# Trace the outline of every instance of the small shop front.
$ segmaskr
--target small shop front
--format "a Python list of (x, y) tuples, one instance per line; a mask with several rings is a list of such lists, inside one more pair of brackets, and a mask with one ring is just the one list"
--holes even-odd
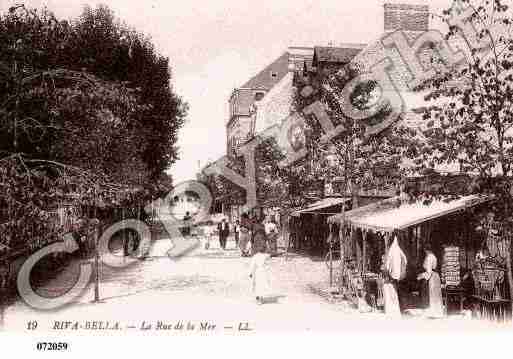
[[(409, 201), (402, 197), (396, 197), (362, 207), (328, 218), (331, 233), (343, 238), (341, 252), (344, 264), (340, 285), (345, 296), (357, 305), (363, 301), (375, 309), (383, 309), (384, 260), (395, 238), (406, 257), (406, 269), (403, 278), (398, 282), (397, 291), (402, 312), (415, 315), (424, 312), (418, 308), (426, 308), (425, 294), (419, 280), (419, 274), (424, 272), (425, 260), (425, 249), (429, 247), (435, 258), (434, 270), (440, 275), (444, 313), (462, 312), (466, 309), (473, 309), (474, 315), (503, 319), (507, 316), (510, 306), (504, 257), (506, 252), (505, 237), (499, 235), (500, 229), (493, 229), (493, 225), (488, 224), (482, 225), (476, 222), (476, 211), (484, 210), (488, 197), (473, 195), (455, 199), (441, 198), (427, 203), (420, 201)], [(494, 247), (486, 256), (482, 253), (484, 247)], [(476, 231), (480, 225), (485, 230)]]

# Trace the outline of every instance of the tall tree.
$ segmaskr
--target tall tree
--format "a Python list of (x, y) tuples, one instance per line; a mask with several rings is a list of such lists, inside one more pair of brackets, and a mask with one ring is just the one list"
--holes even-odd
[[(105, 162), (117, 163), (120, 169), (133, 163), (126, 160), (140, 158), (142, 162), (134, 167), (142, 170), (145, 178), (157, 179), (177, 158), (176, 142), (178, 129), (183, 125), (187, 107), (172, 90), (170, 83), (171, 77), (168, 60), (157, 54), (150, 41), (142, 35), (117, 23), (111, 11), (103, 6), (96, 9), (86, 8), (82, 16), (75, 22), (60, 21), (47, 11), (38, 12), (21, 7), (14, 7), (1, 20), (3, 49), (0, 54), (1, 72), (5, 80), (0, 89), (4, 105), (0, 114), (6, 131), (2, 132), (2, 150), (9, 152), (19, 149), (26, 153), (54, 159), (64, 154), (67, 161), (71, 159), (69, 151), (62, 146), (55, 148), (54, 143), (72, 138), (66, 131), (74, 120), (78, 125), (81, 120), (95, 114), (105, 131), (96, 135), (110, 138), (107, 154), (99, 145), (96, 151), (78, 151), (78, 146), (71, 152), (86, 158), (76, 157), (71, 164), (90, 163), (92, 153), (105, 154)], [(91, 148), (93, 132), (82, 131), (81, 136), (76, 132), (74, 137)], [(125, 162), (118, 157), (125, 152)], [(110, 135), (109, 127), (117, 129)], [(134, 145), (130, 151), (125, 148), (129, 145)], [(67, 103), (66, 95), (73, 101)], [(79, 112), (87, 108), (89, 113)]]
[[(509, 193), (509, 180), (504, 180), (513, 174), (513, 100), (511, 96), (513, 89), (513, 40), (510, 34), (512, 24), (511, 9), (500, 0), (479, 2), (464, 0), (460, 0), (452, 7), (444, 11), (441, 18), (448, 23), (462, 8), (469, 8), (473, 11), (470, 19), (477, 29), (476, 38), (477, 42), (471, 43), (468, 38), (468, 33), (463, 39), (461, 29), (455, 25), (449, 26), (446, 36), (447, 40), (465, 44), (468, 55), (465, 63), (456, 67), (439, 66), (436, 76), (424, 82), (416, 89), (426, 93), (427, 106), (421, 109), (424, 122), (422, 134), (423, 141), (415, 148), (411, 147), (407, 153), (418, 167), (433, 167), (439, 165), (459, 165), (461, 171), (476, 178), (480, 186), (469, 188), (461, 188), (462, 193), (476, 190), (498, 195), (502, 200), (497, 212), (502, 217), (511, 217), (513, 207)], [(433, 63), (439, 63), (439, 58), (433, 57)]]
[(116, 20), (112, 11), (103, 5), (95, 8), (85, 7), (83, 13), (73, 25), (73, 35), (68, 42), (68, 65), (77, 70), (83, 69), (104, 79), (126, 83), (128, 87), (138, 90), (138, 97), (141, 104), (146, 105), (143, 111), (138, 112), (135, 117), (139, 125), (137, 130), (144, 139), (142, 143), (143, 160), (155, 179), (178, 159), (176, 143), (179, 129), (184, 124), (187, 106), (173, 91), (171, 84), (171, 72), (169, 59), (158, 54), (149, 38), (126, 26), (122, 25)]
[[(92, 36), (88, 43), (80, 26), (82, 19), (74, 23), (58, 20), (51, 12), (31, 10), (21, 5), (13, 7), (0, 17), (0, 103), (0, 208), (0, 225), (3, 233), (9, 234), (1, 240), (31, 247), (35, 235), (44, 237), (40, 243), (56, 237), (57, 230), (46, 228), (51, 211), (63, 201), (75, 200), (77, 204), (96, 203), (98, 195), (105, 199), (121, 193), (127, 194), (127, 186), (163, 187), (170, 184), (163, 171), (176, 159), (176, 131), (183, 123), (186, 107), (169, 86), (170, 72), (167, 59), (158, 56), (148, 40), (142, 41), (143, 45), (135, 45), (121, 34), (123, 27), (116, 25), (108, 9), (102, 8), (93, 14)], [(141, 59), (147, 63), (138, 74), (141, 83), (147, 75), (151, 83), (142, 88), (115, 72), (112, 58), (96, 48), (96, 43), (92, 41), (98, 18), (102, 20), (100, 27), (105, 31), (111, 23), (110, 43), (125, 51), (124, 56), (120, 50), (118, 60)], [(144, 38), (131, 29), (129, 33), (137, 39)], [(88, 47), (94, 47), (89, 56), (82, 57), (84, 51), (88, 53)], [(165, 144), (158, 144), (165, 136)], [(139, 50), (140, 56), (133, 56)], [(152, 151), (153, 158), (147, 154)], [(137, 69), (137, 63), (131, 63)]]
[[(417, 90), (427, 91), (426, 100), (436, 102), (422, 110), (425, 123), (423, 134), (425, 141), (419, 148), (412, 148), (408, 153), (419, 167), (459, 163), (461, 171), (475, 178), (474, 185), (468, 188), (460, 188), (460, 193), (477, 192), (492, 195), (497, 200), (493, 202), (492, 209), (497, 220), (501, 221), (512, 230), (513, 218), (513, 201), (511, 179), (513, 171), (513, 99), (511, 95), (513, 90), (513, 40), (511, 36), (512, 18), (511, 10), (502, 0), (484, 1), (459, 0), (451, 8), (444, 11), (441, 18), (448, 23), (463, 9), (470, 9), (472, 14), (469, 20), (474, 24), (477, 32), (474, 41), (469, 41), (468, 34), (463, 34), (461, 28), (454, 24), (450, 25), (445, 38), (450, 41), (463, 38), (468, 55), (467, 61), (458, 67), (448, 69), (442, 65), (436, 76), (424, 82)], [(506, 256), (507, 272), (511, 297), (513, 297), (513, 275), (511, 265), (511, 242)], [(440, 61), (435, 57), (431, 60), (436, 64)]]
[[(392, 186), (398, 182), (402, 174), (401, 161), (410, 139), (410, 131), (402, 126), (393, 126), (380, 133), (370, 136), (365, 135), (367, 126), (379, 123), (390, 114), (391, 105), (385, 97), (376, 102), (377, 83), (373, 81), (361, 83), (350, 96), (351, 106), (361, 110), (374, 109), (374, 115), (364, 121), (346, 116), (342, 108), (344, 104), (341, 94), (348, 83), (359, 75), (359, 69), (351, 63), (324, 74), (317, 75), (314, 81), (310, 78), (305, 78), (299, 84), (299, 90), (295, 100), (295, 109), (300, 112), (304, 111), (307, 106), (319, 100), (323, 105), (329, 118), (335, 127), (342, 124), (345, 130), (329, 142), (322, 142), (321, 138), (325, 133), (315, 116), (304, 116), (306, 124), (306, 142), (308, 150), (308, 155), (293, 166), (293, 171), (299, 173), (301, 178), (332, 180), (336, 177), (343, 178), (344, 187), (343, 191), (352, 191), (355, 206), (358, 200), (358, 194), (361, 190)], [(306, 98), (300, 95), (302, 86), (311, 86), (312, 82), (316, 84), (313, 95)]]

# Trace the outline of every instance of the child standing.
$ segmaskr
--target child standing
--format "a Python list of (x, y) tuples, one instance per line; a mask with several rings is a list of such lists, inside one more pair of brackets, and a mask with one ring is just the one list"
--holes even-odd
[(269, 276), (269, 267), (270, 255), (266, 251), (265, 246), (261, 245), (257, 245), (257, 248), (255, 248), (255, 253), (252, 258), (250, 265), (250, 277), (252, 281), (252, 290), (257, 300), (258, 304), (263, 304), (266, 298), (270, 296), (270, 292), (271, 288)]

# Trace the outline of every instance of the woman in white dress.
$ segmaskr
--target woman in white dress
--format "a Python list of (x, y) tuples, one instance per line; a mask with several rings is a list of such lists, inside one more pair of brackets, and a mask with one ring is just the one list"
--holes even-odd
[(432, 318), (440, 318), (444, 316), (444, 312), (442, 300), (441, 284), (440, 275), (436, 272), (437, 264), (437, 259), (427, 244), (424, 250), (425, 250), (425, 259), (423, 265), (425, 272), (418, 275), (417, 279), (422, 281), (425, 280), (425, 284), (427, 287), (425, 291), (428, 298), (424, 301), (428, 304), (425, 312), (425, 316)]
[(249, 276), (251, 280), (252, 290), (255, 296), (258, 303), (262, 305), (265, 301), (265, 299), (271, 296), (271, 288), (269, 271), (269, 267), (270, 255), (266, 252), (266, 248), (262, 245), (258, 245), (255, 249), (256, 253), (252, 257), (250, 265), (250, 274)]
[(205, 243), (204, 247), (207, 251), (210, 247), (212, 237), (214, 234), (214, 227), (212, 224), (208, 223), (204, 228)]

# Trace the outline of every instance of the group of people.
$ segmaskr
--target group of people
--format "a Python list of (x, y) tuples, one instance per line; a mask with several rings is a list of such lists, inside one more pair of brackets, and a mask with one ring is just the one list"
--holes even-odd
[[(396, 236), (384, 257), (381, 269), (384, 280), (383, 289), (383, 294), (385, 313), (390, 315), (397, 316), (401, 316), (401, 305), (399, 291), (401, 281), (405, 279), (406, 275), (407, 260), (406, 256), (400, 247)], [(440, 276), (437, 271), (437, 259), (430, 247), (427, 243), (424, 248), (425, 255), (423, 265), (424, 272), (418, 274), (417, 279), (420, 283), (421, 305), (426, 317), (435, 318), (443, 317), (444, 313), (442, 297), (441, 284)]]
[[(220, 248), (226, 250), (228, 236), (233, 232), (236, 248), (238, 248), (242, 257), (252, 257), (249, 266), (249, 278), (252, 291), (258, 304), (263, 304), (268, 298), (272, 297), (271, 290), (269, 267), (269, 263), (271, 256), (269, 252), (273, 252), (272, 243), (272, 239), (278, 235), (278, 227), (274, 221), (268, 218), (259, 218), (255, 216), (252, 219), (247, 213), (243, 213), (240, 220), (237, 220), (231, 226), (225, 217), (217, 226)], [(206, 248), (208, 249), (210, 245), (210, 240), (214, 232), (210, 230), (207, 234)]]
[[(217, 230), (220, 248), (226, 251), (228, 237), (233, 234), (236, 248), (240, 250), (241, 256), (248, 257), (257, 253), (257, 247), (263, 245), (267, 251), (273, 251), (272, 246), (273, 241), (271, 239), (278, 235), (278, 227), (274, 221), (266, 217), (259, 218), (255, 217), (251, 218), (248, 213), (243, 213), (240, 220), (236, 220), (234, 224), (230, 224), (225, 217), (217, 225)], [(207, 231), (207, 247), (211, 247), (209, 243), (213, 234), (212, 228)]]

